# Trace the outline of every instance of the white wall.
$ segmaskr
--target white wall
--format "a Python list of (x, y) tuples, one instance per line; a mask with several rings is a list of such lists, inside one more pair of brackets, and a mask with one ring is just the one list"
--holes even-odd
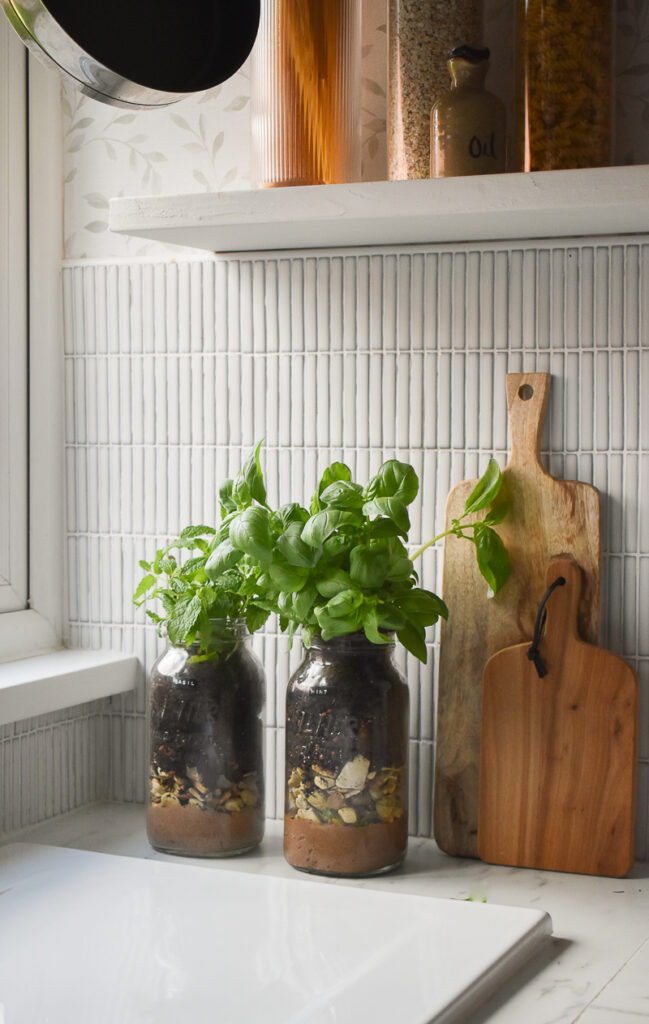
[[(602, 495), (604, 515), (604, 644), (636, 665), (642, 686), (637, 851), (649, 857), (649, 641), (643, 625), (649, 616), (649, 524), (640, 509), (649, 501), (649, 413), (641, 398), (649, 386), (649, 238), (557, 242), (285, 254), (170, 263), (68, 265), (64, 271), (68, 419), (67, 466), (71, 638), (74, 644), (133, 650), (150, 666), (160, 642), (128, 600), (139, 574), (137, 561), (185, 524), (218, 518), (218, 486), (258, 438), (265, 437), (263, 457), (271, 500), (307, 500), (323, 467), (333, 458), (345, 460), (361, 480), (392, 455), (412, 462), (421, 478), (421, 496), (414, 508), (412, 542), (417, 545), (441, 528), (447, 491), (459, 480), (478, 475), (492, 452), (504, 463), (508, 445), (505, 388), (506, 371), (551, 371), (552, 393), (543, 446), (545, 464), (555, 476), (595, 483)], [(143, 800), (145, 793), (145, 697), (143, 686), (134, 698), (116, 699), (100, 711), (105, 761), (99, 765), (99, 790), (112, 799)], [(401, 657), (411, 688), (411, 828), (421, 835), (430, 835), (434, 723), (435, 657), (426, 666)], [(300, 651), (290, 654), (274, 623), (256, 643), (267, 670), (266, 746), (271, 816), (282, 812), (283, 701), (286, 683)], [(428, 551), (422, 569), (423, 586), (439, 586), (439, 551)]]

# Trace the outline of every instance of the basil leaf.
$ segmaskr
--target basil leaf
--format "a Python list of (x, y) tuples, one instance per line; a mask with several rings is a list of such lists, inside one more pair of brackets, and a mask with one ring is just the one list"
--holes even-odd
[(464, 509), (464, 515), (468, 515), (486, 508), (496, 499), (501, 487), (501, 472), (497, 462), (493, 457), (489, 462), (486, 470), (467, 500)]
[(283, 591), (290, 591), (294, 593), (302, 589), (309, 575), (308, 569), (296, 566), (289, 565), (288, 563), (276, 560), (271, 563), (268, 570), (271, 579), (276, 588)]
[(407, 617), (412, 620), (416, 620), (416, 624), (422, 626), (433, 625), (438, 621), (439, 617), (448, 618), (448, 608), (442, 599), (432, 592), (425, 589), (414, 587), (401, 598), (399, 605)]
[(288, 563), (297, 566), (312, 567), (316, 558), (314, 550), (301, 539), (303, 525), (299, 520), (290, 524), (282, 535), (277, 539), (277, 547)]
[(351, 481), (351, 471), (344, 463), (334, 462), (324, 470), (316, 492), (313, 497), (311, 505), (311, 513), (314, 514), (321, 509), (320, 496), (323, 491), (331, 484), (338, 480)]
[(294, 522), (299, 522), (303, 524), (309, 519), (309, 512), (296, 502), (284, 504), (280, 509), (279, 514), (280, 520), (284, 529)]
[(264, 565), (272, 561), (273, 545), (269, 525), (269, 512), (265, 509), (258, 506), (250, 506), (243, 511), (240, 516), (233, 521), (230, 530), (230, 538), (232, 545), (259, 562)]
[(219, 497), (222, 513), (226, 514), (230, 512), (236, 511), (237, 506), (233, 499), (233, 488), (234, 484), (232, 479), (228, 479), (224, 481), (219, 490)]
[(314, 586), (308, 585), (295, 595), (293, 601), (293, 609), (298, 620), (301, 622), (307, 621), (318, 597), (318, 592)]
[[(260, 451), (263, 441), (259, 441), (255, 449), (251, 452), (243, 466), (238, 479), (245, 483), (247, 491), (253, 500), (264, 506), (266, 505), (266, 489), (260, 463)], [(236, 480), (235, 482), (235, 492), (236, 490)]]
[(379, 629), (377, 612), (375, 608), (370, 608), (365, 614), (362, 621), (363, 625), (363, 629), (368, 640), (376, 644), (383, 644), (392, 642), (392, 637), (388, 635), (381, 633)]
[(365, 545), (358, 545), (350, 551), (350, 575), (353, 581), (363, 587), (371, 589), (380, 587), (385, 581), (391, 563), (390, 552), (387, 544), (378, 542), (373, 544)]
[(319, 548), (328, 537), (341, 527), (358, 523), (358, 517), (353, 513), (343, 510), (333, 509), (318, 512), (313, 515), (304, 526), (301, 535), (302, 540), (312, 548)]
[(327, 574), (315, 581), (315, 586), (319, 594), (326, 598), (330, 598), (352, 586), (352, 581), (350, 575), (344, 570), (339, 568), (335, 568), (326, 573)]
[(205, 565), (205, 571), (208, 577), (213, 580), (226, 571), (237, 565), (241, 560), (243, 556), (243, 551), (234, 547), (230, 539), (226, 537), (209, 556)]
[(362, 488), (358, 485), (347, 481), (339, 480), (326, 487), (319, 496), (321, 505), (333, 508), (348, 509), (360, 509), (364, 503)]
[(508, 578), (510, 570), (510, 563), (508, 553), (500, 536), (489, 526), (480, 523), (475, 525), (474, 532), (477, 562), (479, 569), (489, 586), (489, 597), (494, 596), (502, 587)]
[(359, 616), (357, 610), (353, 610), (346, 616), (331, 616), (326, 606), (315, 606), (314, 612), (323, 640), (328, 640), (336, 636), (346, 635), (356, 631), (359, 627)]
[(410, 623), (397, 631), (397, 637), (406, 649), (425, 665), (427, 661), (427, 650), (425, 640), (425, 632), (424, 628)]
[(333, 618), (347, 618), (360, 607), (364, 600), (361, 592), (355, 588), (350, 588), (339, 593), (329, 600), (325, 608), (327, 614)]
[(362, 511), (364, 515), (371, 517), (375, 515), (385, 516), (392, 520), (398, 528), (401, 535), (406, 537), (410, 528), (410, 521), (406, 507), (402, 500), (396, 497), (378, 497), (364, 504)]
[(396, 524), (391, 519), (381, 518), (372, 521), (369, 526), (367, 532), (368, 536), (373, 539), (384, 539), (396, 537), (401, 533)]
[(410, 504), (416, 497), (419, 489), (419, 483), (416, 472), (411, 465), (395, 460), (388, 460), (380, 468), (378, 472), (369, 482), (365, 489), (364, 493), (367, 499), (387, 497), (396, 497), (406, 505)]

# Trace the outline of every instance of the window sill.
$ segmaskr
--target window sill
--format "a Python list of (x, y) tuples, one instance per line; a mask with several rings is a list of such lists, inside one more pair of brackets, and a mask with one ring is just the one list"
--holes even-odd
[(64, 649), (14, 661), (0, 665), (0, 725), (55, 711), (133, 690), (136, 685), (141, 665), (136, 657), (112, 652), (73, 649)]

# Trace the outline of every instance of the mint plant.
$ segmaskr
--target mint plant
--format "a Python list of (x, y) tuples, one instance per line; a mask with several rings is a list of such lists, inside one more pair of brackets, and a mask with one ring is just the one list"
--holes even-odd
[[(449, 613), (444, 601), (434, 593), (419, 586), (413, 559), (449, 532), (475, 544), (478, 565), (493, 595), (507, 579), (510, 563), (503, 542), (493, 528), (507, 515), (507, 503), (501, 495), (502, 478), (497, 463), (493, 459), (466, 504), (463, 515), (452, 523), (451, 529), (430, 540), (411, 557), (406, 546), (410, 524), (408, 507), (418, 495), (419, 483), (414, 467), (397, 460), (388, 460), (364, 487), (353, 481), (348, 466), (336, 461), (324, 470), (309, 510), (294, 502), (274, 511), (268, 506), (259, 461), (259, 444), (239, 476), (221, 489), (222, 523), (205, 569), (213, 581), (232, 571), (242, 572), (251, 604), (258, 614), (278, 613), (281, 630), (288, 630), (291, 640), (300, 626), (305, 647), (317, 633), (325, 640), (363, 630), (370, 641), (379, 644), (390, 642), (392, 633), (416, 657), (426, 662), (425, 629)], [(467, 521), (470, 517), (485, 510), (483, 519)]]
[(198, 651), (190, 660), (200, 661), (215, 657), (216, 620), (245, 619), (249, 632), (254, 632), (264, 624), (270, 613), (255, 600), (260, 569), (253, 559), (216, 559), (213, 554), (226, 542), (232, 528), (236, 534), (235, 521), (247, 508), (254, 512), (254, 501), (267, 510), (265, 488), (259, 464), (259, 444), (234, 480), (228, 480), (221, 490), (222, 521), (218, 529), (203, 525), (188, 526), (164, 548), (160, 548), (151, 563), (143, 560), (138, 563), (145, 573), (133, 596), (133, 603), (137, 606), (156, 600), (160, 602), (162, 613), (146, 609), (147, 616), (158, 625), (160, 636), (165, 633), (173, 645), (188, 647), (198, 643)]

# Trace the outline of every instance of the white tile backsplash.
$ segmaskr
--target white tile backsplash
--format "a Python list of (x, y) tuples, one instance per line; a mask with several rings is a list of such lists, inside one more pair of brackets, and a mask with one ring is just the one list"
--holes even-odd
[[(189, 521), (213, 521), (218, 514), (218, 482), (236, 470), (248, 448), (264, 437), (263, 458), (271, 501), (308, 498), (325, 463), (340, 457), (362, 478), (393, 454), (415, 464), (422, 488), (412, 516), (414, 544), (442, 528), (446, 495), (454, 482), (478, 474), (493, 452), (503, 465), (507, 454), (506, 372), (549, 371), (554, 376), (541, 456), (552, 474), (594, 483), (602, 491), (604, 518), (604, 642), (640, 669), (641, 693), (637, 854), (649, 858), (646, 779), (649, 775), (649, 646), (649, 526), (649, 415), (642, 400), (649, 382), (649, 238), (628, 238), (401, 248), (231, 257), (178, 262), (69, 264), (63, 269), (67, 398), (66, 467), (71, 638), (74, 644), (133, 650), (149, 667), (161, 643), (129, 600), (139, 573), (137, 562)], [(35, 724), (19, 737), (0, 735), (6, 809), (0, 832), (45, 810), (37, 772), (20, 785), (32, 793), (29, 812), (17, 808), (15, 752), (54, 730), (69, 745), (56, 773), (57, 808), (86, 797), (143, 800), (145, 771), (145, 695), (140, 691), (64, 720)], [(431, 631), (429, 665), (401, 656), (411, 687), (411, 826), (417, 834), (430, 835), (437, 633)], [(271, 627), (254, 641), (269, 676), (266, 715), (269, 811), (281, 815), (284, 688), (299, 657)], [(440, 579), (440, 551), (430, 550), (422, 561), (422, 584), (435, 589)]]

